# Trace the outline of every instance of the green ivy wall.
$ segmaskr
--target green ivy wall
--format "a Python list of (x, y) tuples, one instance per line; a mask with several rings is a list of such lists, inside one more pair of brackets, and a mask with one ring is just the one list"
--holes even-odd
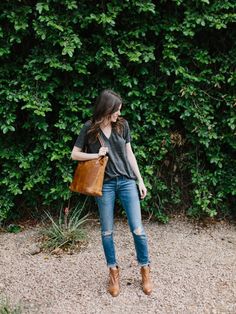
[(0, 221), (4, 220), (13, 213), (27, 207), (33, 210), (65, 202), (70, 197), (68, 186), (76, 163), (70, 160), (70, 153), (77, 135), (82, 125), (90, 116), (93, 103), (99, 92), (105, 88), (110, 88), (120, 93), (124, 100), (123, 114), (129, 121), (132, 131), (133, 147), (149, 192), (147, 199), (143, 203), (143, 208), (165, 223), (171, 211), (181, 210), (193, 216), (232, 215), (235, 210), (236, 192), (236, 99), (235, 95), (236, 87), (236, 1), (210, 0), (111, 1), (27, 0), (5, 1), (0, 3), (0, 133)]

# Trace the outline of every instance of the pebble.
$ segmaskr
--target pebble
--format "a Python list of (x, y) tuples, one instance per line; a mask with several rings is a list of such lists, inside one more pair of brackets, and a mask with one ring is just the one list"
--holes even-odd
[(36, 244), (32, 245), (29, 249), (28, 253), (31, 255), (35, 255), (40, 253), (41, 252), (41, 248), (37, 245)]

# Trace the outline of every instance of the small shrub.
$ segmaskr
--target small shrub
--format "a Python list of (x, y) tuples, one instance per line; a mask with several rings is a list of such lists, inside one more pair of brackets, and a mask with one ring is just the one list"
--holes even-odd
[(14, 224), (11, 224), (7, 227), (7, 231), (10, 233), (16, 233), (14, 234), (21, 232), (22, 231), (22, 227), (18, 225)]
[(87, 221), (88, 214), (82, 217), (82, 213), (86, 200), (80, 209), (78, 204), (73, 210), (66, 206), (63, 213), (61, 209), (58, 221), (55, 221), (51, 214), (47, 212), (45, 213), (51, 222), (51, 226), (43, 229), (42, 232), (44, 239), (43, 248), (53, 250), (56, 248), (62, 248), (69, 247), (74, 248), (77, 243), (85, 239), (85, 231), (81, 228), (83, 224)]

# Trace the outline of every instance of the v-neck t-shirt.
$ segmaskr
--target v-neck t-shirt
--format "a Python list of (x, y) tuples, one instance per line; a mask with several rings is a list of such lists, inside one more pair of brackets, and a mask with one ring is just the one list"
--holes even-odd
[[(123, 131), (120, 135), (113, 127), (109, 138), (108, 139), (101, 129), (100, 135), (104, 142), (104, 146), (108, 147), (108, 162), (105, 170), (105, 174), (104, 181), (111, 179), (121, 176), (124, 176), (130, 179), (137, 179), (134, 173), (128, 160), (126, 148), (126, 144), (131, 141), (130, 130), (127, 120), (124, 120)], [(91, 121), (87, 121), (83, 126), (81, 130), (75, 143), (75, 146), (80, 148), (88, 153), (98, 153), (101, 146), (99, 139), (92, 143), (89, 143), (87, 133), (91, 125)]]

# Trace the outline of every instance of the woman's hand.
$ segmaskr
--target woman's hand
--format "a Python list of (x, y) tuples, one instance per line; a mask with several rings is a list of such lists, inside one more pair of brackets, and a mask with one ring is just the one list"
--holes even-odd
[(144, 184), (143, 180), (140, 180), (138, 183), (139, 190), (141, 195), (141, 199), (144, 199), (145, 198), (147, 194), (147, 190)]
[(99, 157), (104, 156), (105, 156), (108, 151), (108, 147), (101, 146), (103, 147), (100, 147), (98, 154)]

